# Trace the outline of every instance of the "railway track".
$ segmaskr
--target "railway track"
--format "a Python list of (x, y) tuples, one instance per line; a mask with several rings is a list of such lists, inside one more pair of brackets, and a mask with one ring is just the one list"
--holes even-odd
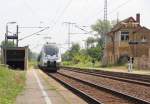
[(106, 86), (108, 88), (113, 89), (120, 92), (124, 94), (128, 94), (132, 96), (134, 96), (141, 99), (145, 99), (145, 100), (150, 102), (150, 88), (146, 83), (146, 85), (142, 83), (143, 84), (135, 83), (132, 81), (125, 80), (125, 81), (123, 80), (107, 78), (93, 75), (85, 73), (75, 72), (76, 71), (65, 70), (61, 69), (59, 72), (64, 74), (67, 75), (77, 78), (81, 78), (79, 79), (83, 80), (94, 83), (94, 84)]
[(128, 73), (118, 72), (114, 72), (99, 70), (89, 69), (85, 69), (70, 67), (62, 67), (62, 69), (70, 70), (72, 71), (85, 73), (93, 75), (105, 77), (115, 79), (122, 80), (120, 79), (125, 80), (127, 80), (133, 82), (133, 80), (136, 84), (136, 82), (138, 83), (139, 81), (139, 84), (145, 83), (146, 86), (146, 83), (149, 87), (150, 83), (150, 75), (144, 75), (136, 74)]
[(57, 73), (48, 73), (48, 75), (52, 77), (66, 86), (70, 89), (78, 94), (85, 100), (90, 104), (150, 104), (150, 102), (146, 101), (147, 100), (140, 99), (131, 95), (122, 93), (116, 90), (114, 90), (102, 85), (98, 85), (94, 83), (92, 83), (88, 81), (82, 80), (82, 79), (67, 75), (63, 73), (59, 72)]
[[(100, 72), (102, 71), (94, 71), (79, 69), (71, 69), (67, 68), (69, 69), (63, 68), (63, 70), (67, 70), (76, 72), (86, 74), (92, 75), (105, 78), (108, 78), (121, 81), (132, 83), (141, 85), (150, 86), (150, 78), (149, 80), (148, 75), (146, 81), (142, 79), (140, 80), (141, 79), (136, 79), (132, 77), (133, 78), (130, 77), (128, 78), (126, 73), (122, 73), (122, 74), (126, 74), (126, 77), (124, 77), (121, 75), (117, 75), (117, 76), (113, 74), (113, 71), (112, 74), (104, 74)], [(141, 77), (139, 76), (138, 76), (139, 78)]]

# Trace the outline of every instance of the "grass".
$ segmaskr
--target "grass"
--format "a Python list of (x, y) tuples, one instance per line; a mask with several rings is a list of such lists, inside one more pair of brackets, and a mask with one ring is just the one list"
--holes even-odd
[(63, 62), (63, 66), (77, 67), (82, 68), (100, 68), (101, 67), (101, 63), (97, 61), (96, 61), (94, 65), (90, 62), (84, 63), (72, 64), (74, 63), (67, 61), (69, 62), (65, 61)]
[[(102, 64), (100, 62), (96, 62), (94, 66), (93, 67), (92, 63), (88, 62), (84, 64), (84, 63), (73, 64), (71, 61), (64, 61), (63, 64), (63, 66), (72, 67), (84, 69), (89, 69), (93, 70), (91, 69), (99, 70), (110, 71), (114, 71), (119, 72), (117, 71), (122, 72), (128, 72), (128, 65), (126, 64), (122, 65), (118, 64), (109, 65), (104, 67), (100, 65)], [(133, 67), (133, 69), (132, 73), (139, 74), (150, 75), (150, 71), (147, 69), (139, 69), (135, 67)]]
[(37, 68), (37, 61), (36, 60), (33, 60), (29, 61), (29, 68)]
[(96, 61), (94, 65), (90, 62), (84, 63), (73, 64), (71, 61), (64, 61), (63, 64), (63, 66), (74, 67), (81, 68), (85, 69), (83, 68), (90, 69), (102, 70), (113, 71), (115, 69), (116, 70), (120, 70), (121, 71), (122, 70), (127, 71), (127, 67), (128, 68), (126, 64), (124, 65), (115, 64), (106, 66), (104, 66), (106, 67), (102, 66), (101, 62)]
[(25, 73), (24, 71), (20, 71), (12, 70), (2, 66), (0, 66), (0, 104), (14, 104), (15, 101), (18, 94), (24, 89), (25, 81)]

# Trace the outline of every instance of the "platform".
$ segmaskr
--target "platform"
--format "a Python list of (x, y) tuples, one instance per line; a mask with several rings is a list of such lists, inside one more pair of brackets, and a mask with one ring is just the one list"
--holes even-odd
[(65, 88), (60, 84), (48, 76), (40, 70), (38, 69), (30, 69), (32, 70), (27, 70), (27, 74), (26, 77), (27, 77), (25, 89), (17, 98), (16, 100), (16, 104), (87, 104), (86, 102), (79, 97), (74, 94), (67, 89)]

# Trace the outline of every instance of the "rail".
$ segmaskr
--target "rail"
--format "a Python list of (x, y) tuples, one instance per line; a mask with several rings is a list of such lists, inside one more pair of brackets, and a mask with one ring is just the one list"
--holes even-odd
[(68, 78), (68, 79), (77, 81), (81, 83), (85, 83), (83, 84), (86, 85), (93, 87), (91, 88), (96, 88), (97, 90), (101, 90), (108, 93), (113, 95), (114, 96), (118, 96), (120, 98), (127, 100), (127, 101), (136, 102), (136, 104), (150, 104), (150, 102), (147, 101), (143, 99), (138, 98), (134, 96), (127, 94), (125, 94), (116, 90), (112, 89), (111, 89), (108, 87), (102, 85), (98, 85), (84, 80), (81, 80), (81, 79), (70, 76), (67, 75), (60, 72), (56, 73), (58, 74), (52, 74), (48, 73), (49, 77), (50, 76), (64, 85), (72, 91), (79, 95), (80, 96), (86, 101), (90, 104), (102, 104), (104, 103), (98, 100), (92, 96), (89, 95), (77, 88), (64, 81), (63, 78), (59, 78), (58, 76), (60, 75)]

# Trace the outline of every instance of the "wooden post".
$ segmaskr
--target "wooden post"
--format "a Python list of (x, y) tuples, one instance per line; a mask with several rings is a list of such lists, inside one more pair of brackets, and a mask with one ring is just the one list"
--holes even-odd
[(150, 47), (149, 49), (149, 59), (150, 57)]
[(28, 68), (28, 46), (26, 46), (25, 49), (25, 54), (24, 65), (24, 69), (27, 70)]

